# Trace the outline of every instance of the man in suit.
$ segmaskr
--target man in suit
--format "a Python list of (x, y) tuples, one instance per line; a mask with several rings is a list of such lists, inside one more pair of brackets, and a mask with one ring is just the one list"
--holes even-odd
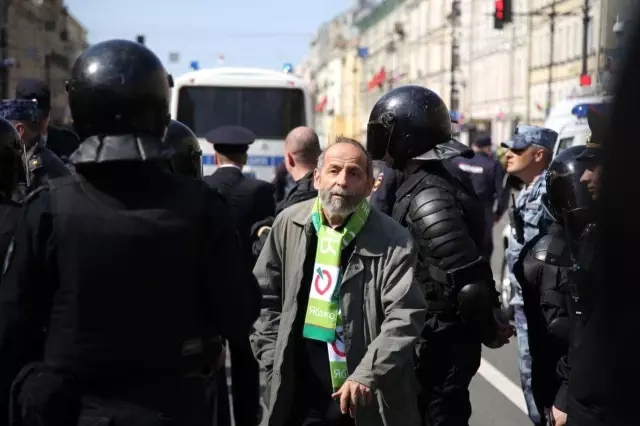
[[(247, 161), (247, 152), (249, 147), (255, 140), (255, 135), (249, 130), (239, 126), (223, 126), (213, 130), (206, 135), (207, 141), (213, 144), (217, 169), (213, 174), (205, 177), (204, 181), (223, 195), (236, 222), (237, 229), (245, 252), (252, 266), (255, 262), (251, 251), (251, 229), (253, 224), (275, 215), (274, 187), (272, 183), (244, 176), (241, 170)], [(229, 341), (231, 359), (232, 389), (235, 425), (240, 426), (256, 426), (259, 422), (261, 412), (259, 390), (259, 367), (252, 353), (247, 335), (246, 341)], [(218, 426), (226, 426), (230, 424), (227, 395), (226, 374), (218, 374), (218, 396), (223, 399), (218, 401)]]
[(36, 100), (37, 104), (39, 118), (40, 132), (47, 148), (54, 152), (66, 165), (70, 156), (77, 148), (81, 142), (76, 133), (69, 129), (50, 125), (51, 115), (51, 94), (49, 89), (45, 83), (41, 81), (32, 79), (24, 79), (17, 85), (15, 95), (16, 99)]

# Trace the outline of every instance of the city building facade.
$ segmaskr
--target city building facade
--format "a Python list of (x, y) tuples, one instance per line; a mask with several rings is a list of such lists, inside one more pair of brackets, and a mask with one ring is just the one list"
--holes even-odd
[[(359, 116), (360, 138), (364, 142), (369, 112), (380, 96), (393, 87), (406, 84), (420, 84), (437, 92), (453, 110), (451, 116), (462, 124), (461, 140), (468, 143), (481, 135), (490, 135), (496, 145), (510, 137), (518, 124), (543, 124), (551, 106), (564, 99), (605, 92), (611, 77), (613, 52), (619, 47), (625, 19), (638, 0), (512, 0), (512, 20), (499, 29), (494, 28), (495, 3), (483, 0), (383, 0), (370, 7), (369, 12), (354, 20), (359, 33), (354, 39), (359, 53), (355, 56), (343, 56), (342, 78), (332, 77), (332, 81), (342, 81), (342, 91), (334, 94), (344, 101), (332, 121), (334, 131), (339, 117)], [(359, 101), (344, 92), (349, 85), (352, 61), (360, 65), (361, 74)], [(347, 50), (353, 55), (355, 46), (351, 42)], [(586, 61), (583, 61), (583, 45), (586, 40)], [(458, 56), (451, 46), (460, 45)], [(459, 4), (459, 14), (454, 13), (455, 3)], [(351, 124), (337, 128), (353, 128)], [(325, 103), (330, 104), (330, 95)]]
[[(366, 124), (369, 113), (375, 103), (383, 93), (396, 86), (411, 84), (426, 86), (441, 96), (448, 105), (452, 105), (452, 87), (456, 88), (460, 99), (463, 99), (464, 74), (459, 65), (459, 57), (456, 57), (456, 66), (452, 69), (452, 46), (454, 37), (459, 41), (463, 34), (462, 28), (452, 22), (452, 11), (453, 2), (449, 0), (385, 0), (377, 5), (370, 14), (357, 23), (360, 33), (361, 46), (367, 49), (367, 55), (363, 59), (363, 80), (361, 110), (362, 122)], [(456, 116), (461, 111), (453, 111)]]
[(495, 144), (507, 139), (513, 132), (518, 123), (525, 121), (528, 114), (528, 81), (529, 21), (527, 17), (529, 0), (512, 0), (513, 22), (502, 29), (494, 29), (494, 3), (480, 0), (462, 0), (462, 46), (463, 94), (462, 111), (464, 119), (463, 134), (470, 143), (480, 136), (490, 136)]
[(68, 114), (65, 84), (68, 79), (71, 66), (81, 51), (87, 47), (87, 32), (77, 20), (71, 16), (61, 0), (5, 0), (2, 9), (5, 22), (2, 44), (2, 60), (6, 66), (2, 68), (6, 74), (2, 79), (3, 97), (13, 97), (18, 82), (24, 78), (33, 78), (45, 81), (51, 89), (52, 119), (58, 122), (63, 121)]
[(338, 135), (354, 138), (359, 140), (360, 116), (354, 112), (360, 110), (360, 101), (359, 88), (361, 84), (362, 67), (358, 39), (354, 24), (362, 16), (367, 14), (371, 8), (367, 1), (358, 1), (355, 6), (337, 16), (331, 21), (321, 26), (312, 42), (309, 56), (302, 67), (309, 77), (311, 90), (315, 98), (314, 116), (315, 128), (324, 146)]

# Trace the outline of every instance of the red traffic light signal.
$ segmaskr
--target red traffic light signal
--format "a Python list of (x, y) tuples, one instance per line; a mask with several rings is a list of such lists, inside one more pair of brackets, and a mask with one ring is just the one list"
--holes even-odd
[(494, 14), (494, 29), (502, 29), (505, 23), (509, 23), (512, 22), (512, 0), (495, 0), (494, 5), (495, 5)]
[(495, 16), (497, 20), (502, 21), (504, 20), (504, 0), (495, 0)]
[(580, 86), (582, 87), (586, 87), (591, 86), (591, 76), (587, 74), (584, 74), (580, 76)]

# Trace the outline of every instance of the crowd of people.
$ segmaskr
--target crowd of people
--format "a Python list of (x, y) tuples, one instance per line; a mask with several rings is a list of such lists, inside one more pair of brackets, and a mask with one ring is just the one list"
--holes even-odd
[[(395, 87), (381, 97), (370, 112), (366, 144), (339, 136), (323, 152), (312, 128), (296, 128), (286, 137), (283, 181), (291, 179), (289, 190), (276, 192), (276, 185), (243, 176), (248, 147), (256, 139), (250, 130), (231, 125), (212, 130), (206, 137), (215, 149), (217, 171), (203, 178), (199, 144), (190, 129), (169, 117), (170, 78), (157, 56), (142, 44), (115, 39), (93, 45), (77, 59), (67, 86), (75, 147), (56, 153), (47, 123), (46, 103), (34, 94), (0, 102), (0, 150), (3, 221), (0, 248), (4, 261), (0, 292), (0, 425), (229, 425), (231, 417), (224, 364), (227, 346), (231, 357), (233, 416), (236, 425), (303, 426), (465, 426), (471, 417), (469, 386), (480, 365), (482, 347), (500, 349), (517, 333), (523, 387), (531, 419), (535, 424), (612, 425), (604, 400), (591, 398), (583, 363), (586, 324), (599, 305), (595, 285), (602, 272), (595, 250), (598, 230), (594, 209), (600, 196), (600, 154), (607, 137), (608, 111), (589, 110), (590, 139), (586, 146), (568, 149), (553, 160), (554, 131), (534, 126), (520, 126), (505, 146), (506, 171), (525, 185), (512, 206), (512, 231), (507, 252), (514, 293), (515, 328), (501, 307), (490, 264), (492, 225), (508, 207), (500, 190), (503, 179), (497, 162), (489, 157), (487, 139), (476, 141), (472, 149), (453, 139), (449, 109), (435, 92), (420, 86)], [(261, 412), (260, 367), (267, 373)], [(386, 163), (381, 176), (374, 175), (374, 160)]]

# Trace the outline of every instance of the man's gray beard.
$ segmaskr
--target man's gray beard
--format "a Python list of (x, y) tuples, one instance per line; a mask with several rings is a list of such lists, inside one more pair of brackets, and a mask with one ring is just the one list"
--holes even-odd
[(327, 213), (341, 217), (346, 217), (356, 210), (364, 197), (348, 194), (342, 194), (342, 197), (332, 197), (332, 193), (337, 191), (325, 190), (320, 190), (319, 194), (322, 206), (327, 212)]

